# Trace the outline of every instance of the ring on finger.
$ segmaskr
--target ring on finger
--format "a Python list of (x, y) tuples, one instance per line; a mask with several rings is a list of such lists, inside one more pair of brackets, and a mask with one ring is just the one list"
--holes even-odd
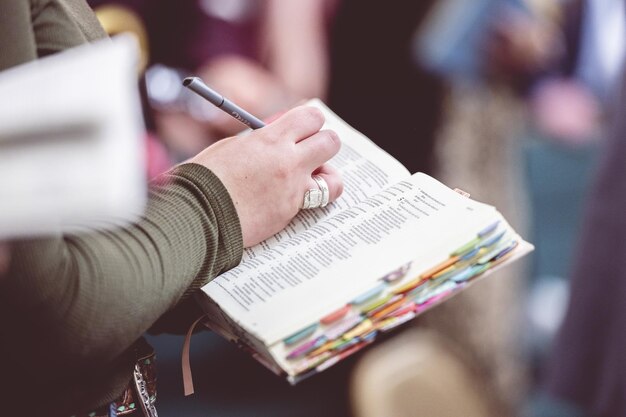
[(316, 175), (312, 176), (313, 179), (317, 184), (322, 194), (322, 198), (320, 207), (325, 207), (328, 205), (330, 196), (329, 188), (327, 183), (323, 177), (319, 175)]
[(323, 192), (319, 189), (310, 189), (305, 192), (303, 202), (302, 209), (309, 209), (318, 208), (321, 206), (323, 198)]

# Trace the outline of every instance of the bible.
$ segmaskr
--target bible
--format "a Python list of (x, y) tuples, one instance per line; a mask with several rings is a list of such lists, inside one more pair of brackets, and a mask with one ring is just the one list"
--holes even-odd
[(333, 113), (320, 100), (312, 100), (308, 104), (319, 108), (327, 118), (324, 128), (335, 130), (342, 141), (342, 150), (329, 162), (343, 174), (344, 192), (339, 199), (323, 208), (302, 211), (284, 230), (256, 246), (246, 249), (240, 265), (217, 277), (202, 288), (198, 298), (206, 314), (206, 325), (247, 351), (263, 364), (293, 384), (316, 373), (321, 372), (374, 342), (379, 335), (390, 331), (456, 294), (492, 272), (530, 252), (534, 247), (519, 236), (493, 206), (474, 201), (465, 194), (452, 190), (424, 173), (411, 174), (400, 163)]

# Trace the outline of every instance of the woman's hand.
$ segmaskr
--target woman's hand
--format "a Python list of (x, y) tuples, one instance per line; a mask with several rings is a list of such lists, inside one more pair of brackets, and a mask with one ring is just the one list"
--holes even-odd
[(303, 203), (304, 193), (309, 189), (318, 189), (317, 183), (311, 178), (313, 174), (322, 176), (327, 182), (330, 193), (330, 201), (334, 201), (342, 192), (343, 186), (339, 173), (325, 163), (340, 150), (340, 141), (335, 132), (327, 130), (320, 131), (325, 119), (320, 111), (311, 107), (298, 107), (289, 111), (269, 125), (244, 136), (227, 138), (216, 143), (189, 160), (205, 166), (217, 175), (227, 188), (234, 203), (241, 223), (244, 245), (248, 247), (258, 243), (283, 229), (299, 211)]

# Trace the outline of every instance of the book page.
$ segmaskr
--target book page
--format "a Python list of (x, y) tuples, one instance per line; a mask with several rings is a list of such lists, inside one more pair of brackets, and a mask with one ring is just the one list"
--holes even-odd
[(495, 209), (462, 196), (425, 174), (415, 174), (347, 210), (340, 212), (305, 231), (276, 245), (253, 259), (248, 259), (239, 266), (218, 277), (203, 287), (203, 291), (240, 325), (268, 345), (275, 343), (350, 301), (386, 274), (411, 261), (426, 268), (442, 261), (455, 249), (475, 237), (477, 232), (500, 217)]
[(323, 208), (308, 210), (302, 210), (296, 218), (282, 231), (256, 246), (245, 250), (243, 259), (253, 258), (275, 244), (295, 236), (325, 218), (335, 213), (346, 209), (366, 199), (390, 185), (410, 176), (409, 170), (359, 132), (355, 130), (338, 117), (319, 100), (315, 99), (306, 104), (316, 107), (322, 111), (327, 119), (323, 129), (333, 129), (339, 136), (342, 143), (341, 151), (329, 162), (342, 173), (344, 184), (344, 191), (338, 200)]

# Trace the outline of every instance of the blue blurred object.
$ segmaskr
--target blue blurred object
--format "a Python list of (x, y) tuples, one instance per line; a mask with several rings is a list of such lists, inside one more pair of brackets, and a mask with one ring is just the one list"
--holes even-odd
[(554, 336), (562, 321), (567, 303), (570, 271), (580, 230), (585, 202), (596, 169), (599, 146), (595, 144), (579, 147), (572, 147), (530, 132), (530, 137), (525, 140), (523, 148), (529, 200), (530, 216), (532, 220), (529, 239), (535, 244), (536, 249), (532, 255), (532, 267), (529, 292), (526, 335), (528, 352), (533, 362), (534, 372), (538, 372), (540, 365), (551, 348)]
[(525, 142), (526, 169), (533, 222), (532, 229), (532, 240), (537, 247), (533, 257), (533, 277), (538, 280), (545, 276), (569, 277), (574, 247), (578, 239), (585, 199), (595, 172), (599, 146), (594, 144), (581, 147), (570, 147), (551, 140), (532, 138)]
[[(582, 224), (586, 198), (590, 190), (596, 169), (601, 144), (596, 143), (578, 147), (569, 146), (529, 131), (529, 138), (525, 139), (523, 149), (526, 164), (525, 168), (532, 222), (530, 239), (537, 247), (532, 256), (532, 268), (526, 334), (532, 371), (537, 376), (546, 357), (552, 346), (555, 334), (562, 321), (567, 303), (571, 268)], [(573, 405), (559, 401), (539, 392), (528, 399), (522, 417), (591, 417)]]
[(482, 49), (486, 37), (489, 33), (492, 23), (503, 10), (511, 7), (517, 10), (529, 12), (521, 0), (440, 0), (434, 7), (424, 24), (423, 29), (418, 32), (414, 39), (414, 49), (418, 62), (427, 69), (448, 78), (474, 81), (480, 78), (482, 71)]
[(523, 412), (522, 417), (591, 417), (591, 416), (578, 407), (568, 403), (554, 399), (545, 394), (542, 393), (535, 396), (528, 408)]

